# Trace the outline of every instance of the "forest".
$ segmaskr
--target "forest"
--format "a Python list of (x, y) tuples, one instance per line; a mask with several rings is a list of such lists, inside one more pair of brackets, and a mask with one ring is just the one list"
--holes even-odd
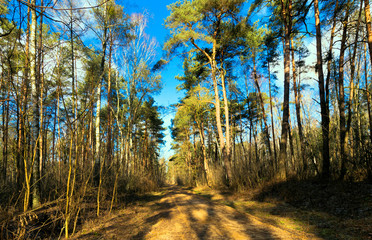
[[(273, 178), (287, 179), (293, 177), (306, 179), (317, 176), (327, 181), (333, 179), (357, 181), (371, 180), (371, 111), (369, 65), (371, 58), (370, 49), (371, 44), (369, 1), (312, 1), (256, 1), (250, 5), (248, 13), (242, 13), (241, 1), (225, 1), (216, 5), (211, 3), (203, 5), (197, 1), (171, 4), (171, 14), (166, 20), (167, 27), (171, 29), (171, 36), (164, 48), (173, 53), (187, 54), (184, 60), (184, 75), (177, 78), (182, 82), (178, 87), (187, 93), (177, 106), (177, 112), (173, 122), (172, 132), (175, 142), (174, 166), (179, 180), (188, 183), (203, 182), (207, 184), (224, 184), (236, 188), (255, 185)], [(250, 17), (262, 9), (271, 12), (270, 18), (253, 22)], [(284, 83), (279, 81), (279, 73), (284, 74)], [(313, 53), (313, 62), (305, 61)], [(309, 51), (311, 44), (315, 45), (314, 52)], [(313, 25), (315, 32), (309, 32)], [(198, 11), (199, 5), (204, 6)]]
[[(146, 32), (150, 17), (144, 13), (128, 13), (124, 2), (112, 0), (98, 0), (91, 3), (72, 0), (0, 0), (0, 227), (0, 239), (21, 239), (71, 237), (78, 231), (84, 218), (105, 215), (147, 193), (158, 190), (166, 184), (194, 187), (201, 186), (235, 192), (246, 192), (273, 182), (306, 181), (329, 184), (337, 183), (372, 183), (372, 125), (371, 102), (372, 26), (369, 0), (189, 0), (177, 1), (167, 6), (169, 15), (162, 22), (168, 34), (161, 47), (163, 54), (159, 57), (157, 41)], [(183, 96), (170, 106), (161, 106), (155, 100), (163, 85), (162, 73), (176, 59), (182, 62), (182, 69), (172, 81), (178, 81), (177, 90)], [(168, 159), (163, 157), (160, 150), (164, 145), (167, 130), (171, 133), (173, 155)], [(164, 126), (163, 113), (165, 108), (172, 109), (174, 116), (171, 126)], [(372, 203), (366, 211), (372, 215)]]

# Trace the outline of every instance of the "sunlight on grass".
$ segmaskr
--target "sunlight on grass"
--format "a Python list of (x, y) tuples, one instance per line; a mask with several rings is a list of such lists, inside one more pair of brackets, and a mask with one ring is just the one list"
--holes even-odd
[(282, 202), (274, 201), (276, 200), (266, 202), (257, 201), (246, 199), (240, 199), (238, 195), (228, 194), (221, 198), (222, 195), (213, 190), (209, 190), (198, 189), (192, 191), (201, 196), (206, 195), (215, 202), (221, 204), (231, 207), (237, 210), (257, 217), (260, 221), (265, 222), (294, 233), (295, 234), (308, 233), (313, 234), (322, 239), (361, 239), (361, 231), (368, 231), (369, 226), (365, 226), (366, 219), (363, 219), (359, 222), (354, 219), (350, 220), (344, 219), (335, 216), (328, 213), (318, 211), (301, 209)]

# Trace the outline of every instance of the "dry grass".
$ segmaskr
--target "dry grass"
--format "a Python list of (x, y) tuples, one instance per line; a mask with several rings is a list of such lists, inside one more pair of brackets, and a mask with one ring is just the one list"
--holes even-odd
[(298, 230), (310, 233), (324, 239), (372, 239), (372, 186), (365, 183), (330, 183), (326, 184), (314, 181), (290, 181), (288, 182), (274, 183), (255, 189), (238, 193), (217, 191), (205, 188), (195, 188), (193, 191), (198, 194), (220, 203), (233, 207), (239, 211), (251, 214), (258, 217), (266, 222), (290, 231), (294, 231)]

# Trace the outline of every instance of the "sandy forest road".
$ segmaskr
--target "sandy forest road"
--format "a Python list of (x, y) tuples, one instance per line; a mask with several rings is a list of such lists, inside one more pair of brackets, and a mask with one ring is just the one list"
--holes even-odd
[(258, 218), (247, 214), (241, 213), (230, 207), (212, 202), (206, 198), (194, 194), (190, 191), (175, 186), (171, 186), (164, 190), (165, 194), (160, 195), (158, 198), (144, 204), (126, 209), (111, 217), (101, 221), (93, 227), (83, 230), (78, 234), (76, 239), (149, 239), (153, 240), (164, 239), (185, 239), (189, 240), (194, 239), (315, 239), (300, 232), (297, 233), (289, 232), (269, 224), (261, 222)]

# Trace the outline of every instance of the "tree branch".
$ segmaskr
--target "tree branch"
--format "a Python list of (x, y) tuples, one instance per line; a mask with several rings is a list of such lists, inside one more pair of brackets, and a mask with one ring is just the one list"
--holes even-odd
[(21, 3), (22, 3), (29, 7), (34, 8), (46, 9), (50, 9), (58, 11), (70, 11), (81, 10), (85, 10), (99, 7), (111, 1), (112, 0), (107, 0), (97, 5), (93, 6), (86, 7), (68, 8), (55, 8), (57, 1), (52, 5), (54, 6), (39, 6), (32, 4), (29, 3), (24, 1), (25, 0), (16, 0), (19, 1)]

